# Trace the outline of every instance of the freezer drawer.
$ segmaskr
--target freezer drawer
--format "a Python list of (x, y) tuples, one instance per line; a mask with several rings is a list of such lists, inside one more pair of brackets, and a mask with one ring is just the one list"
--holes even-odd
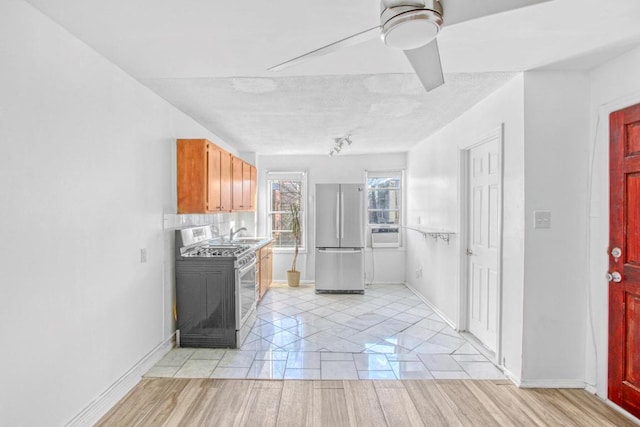
[(316, 292), (334, 292), (357, 293), (364, 293), (364, 253), (362, 248), (317, 248), (315, 256), (315, 282)]

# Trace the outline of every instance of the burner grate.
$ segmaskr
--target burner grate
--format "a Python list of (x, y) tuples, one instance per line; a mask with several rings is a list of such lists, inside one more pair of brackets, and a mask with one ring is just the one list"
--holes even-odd
[(217, 246), (200, 246), (193, 248), (183, 255), (189, 257), (236, 257), (250, 249), (250, 246), (246, 245), (239, 246), (231, 246), (227, 247)]

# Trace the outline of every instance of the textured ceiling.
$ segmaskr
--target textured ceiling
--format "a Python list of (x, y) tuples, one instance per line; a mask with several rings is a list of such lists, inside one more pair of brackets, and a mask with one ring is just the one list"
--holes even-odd
[(276, 78), (160, 79), (142, 80), (149, 87), (226, 140), (238, 142), (237, 148), (242, 151), (255, 151), (261, 153), (328, 154), (335, 137), (351, 135), (353, 143), (344, 153), (396, 152), (405, 151), (468, 109), (514, 76), (510, 73), (447, 74), (447, 84), (427, 94), (416, 76), (408, 74), (284, 77)]
[(333, 137), (353, 134), (352, 152), (380, 152), (404, 150), (425, 139), (507, 81), (516, 72), (540, 68), (553, 69), (587, 69), (637, 46), (640, 38), (640, 0), (558, 0), (445, 27), (438, 38), (446, 84), (432, 92), (425, 94), (402, 52), (386, 48), (377, 38), (275, 73), (265, 70), (270, 66), (378, 24), (379, 4), (376, 0), (269, 1), (137, 0), (26, 0), (83, 41), (241, 151), (264, 153), (327, 153)]

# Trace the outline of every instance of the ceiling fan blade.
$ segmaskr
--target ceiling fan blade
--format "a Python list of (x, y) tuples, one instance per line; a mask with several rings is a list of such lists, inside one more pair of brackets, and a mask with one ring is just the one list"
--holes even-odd
[(443, 8), (444, 20), (443, 26), (447, 26), (474, 19), (511, 10), (546, 2), (551, 0), (487, 0), (483, 1), (473, 0), (440, 0)]
[(436, 38), (433, 41), (419, 48), (404, 51), (405, 54), (426, 90), (430, 91), (444, 84), (444, 79), (442, 71), (439, 53)]
[(376, 26), (361, 32), (345, 38), (307, 53), (269, 68), (268, 71), (277, 71), (299, 63), (311, 58), (326, 55), (344, 47), (355, 45), (371, 39), (379, 35), (380, 26)]

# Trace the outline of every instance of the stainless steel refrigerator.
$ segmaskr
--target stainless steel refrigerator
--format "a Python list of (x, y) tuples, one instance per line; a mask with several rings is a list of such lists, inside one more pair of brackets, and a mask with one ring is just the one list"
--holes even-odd
[(315, 203), (316, 225), (315, 280), (316, 292), (364, 293), (364, 202), (365, 186), (360, 184), (316, 184), (316, 198)]

